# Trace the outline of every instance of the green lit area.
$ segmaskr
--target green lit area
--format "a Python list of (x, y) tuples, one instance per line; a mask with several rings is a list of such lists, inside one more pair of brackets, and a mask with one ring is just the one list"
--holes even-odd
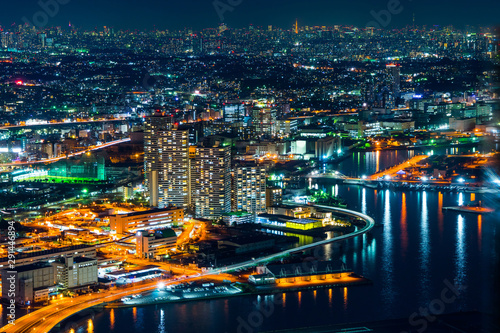
[(16, 182), (39, 182), (44, 183), (67, 184), (89, 184), (102, 183), (102, 181), (98, 179), (90, 178), (71, 177), (53, 176), (35, 176), (33, 177), (26, 178)]

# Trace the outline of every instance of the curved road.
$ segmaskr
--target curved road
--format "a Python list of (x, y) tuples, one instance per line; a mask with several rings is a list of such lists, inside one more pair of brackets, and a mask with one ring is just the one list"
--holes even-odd
[[(147, 284), (120, 290), (116, 290), (79, 297), (71, 299), (64, 299), (56, 303), (49, 305), (20, 318), (16, 319), (15, 325), (7, 325), (0, 329), (0, 332), (13, 333), (41, 332), (46, 333), (63, 320), (79, 312), (94, 306), (109, 302), (115, 301), (126, 296), (154, 289), (157, 287), (157, 282)], [(251, 266), (278, 258), (293, 253), (307, 250), (319, 246), (352, 238), (363, 234), (371, 230), (375, 225), (373, 218), (359, 212), (341, 208), (318, 205), (313, 205), (315, 207), (327, 209), (344, 214), (349, 216), (363, 219), (366, 223), (364, 227), (346, 235), (340, 236), (291, 249), (252, 260), (192, 275), (178, 280), (167, 282), (164, 284), (176, 283), (187, 280), (194, 279), (217, 274)]]

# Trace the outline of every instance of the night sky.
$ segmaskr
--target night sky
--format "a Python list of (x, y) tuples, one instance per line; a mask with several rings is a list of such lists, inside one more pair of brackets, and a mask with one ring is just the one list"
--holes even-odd
[[(117, 29), (153, 29), (155, 25), (160, 29), (172, 29), (188, 27), (197, 30), (216, 26), (221, 22), (220, 17), (214, 7), (214, 0), (49, 0), (40, 0), (47, 3), (58, 1), (68, 4), (61, 5), (57, 14), (50, 18), (47, 26), (67, 26), (69, 21), (78, 27), (90, 30), (96, 27), (101, 31), (103, 26), (113, 27)], [(349, 1), (329, 0), (217, 0), (221, 3), (233, 3), (232, 11), (224, 11), (224, 21), (232, 28), (246, 27), (250, 24), (267, 27), (271, 25), (287, 29), (295, 22), (295, 18), (299, 18), (299, 25), (322, 25), (331, 26), (335, 24), (365, 26), (374, 19), (369, 11), (387, 10), (388, 3), (399, 0), (354, 0)], [(398, 28), (411, 24), (414, 13), (417, 25), (454, 25), (461, 28), (467, 25), (494, 25), (500, 23), (500, 0), (453, 1), (447, 0), (400, 0), (399, 13), (391, 15), (387, 28)], [(27, 17), (31, 22), (33, 17), (41, 8), (37, 0), (3, 0), (0, 9), (0, 24), (7, 27), (14, 23), (19, 24), (23, 22), (22, 18)]]

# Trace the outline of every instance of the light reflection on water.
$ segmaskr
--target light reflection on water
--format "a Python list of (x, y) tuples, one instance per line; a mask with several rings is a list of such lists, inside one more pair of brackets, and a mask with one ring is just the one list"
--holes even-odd
[[(465, 240), (465, 225), (464, 218), (462, 214), (458, 214), (457, 220), (456, 233), (456, 244), (455, 267), (455, 275), (454, 284), (459, 286), (459, 290), (463, 291), (464, 288), (466, 288), (467, 279), (466, 266), (467, 263), (466, 258), (466, 250), (467, 248)], [(466, 305), (463, 300), (462, 307)]]
[(408, 246), (408, 241), (407, 220), (407, 212), (406, 197), (406, 193), (402, 193), (401, 212), (401, 217), (400, 221), (401, 227), (401, 233), (402, 255), (406, 257), (406, 254)]
[[(419, 250), (420, 256), (420, 266), (421, 274), (420, 283), (421, 299), (424, 304), (429, 297), (430, 267), (429, 259), (430, 260), (431, 247), (430, 243), (429, 230), (428, 212), (427, 203), (427, 193), (424, 191), (421, 195), (422, 199), (421, 203), (421, 207), (422, 207), (420, 228), (421, 232), (421, 237)], [(420, 198), (420, 192), (419, 195)]]
[(383, 222), (383, 245), (382, 266), (381, 268), (383, 277), (382, 294), (384, 301), (384, 308), (390, 317), (393, 313), (393, 303), (395, 295), (393, 277), (393, 241), (391, 213), (390, 196), (391, 192), (387, 190), (382, 192), (384, 199)]

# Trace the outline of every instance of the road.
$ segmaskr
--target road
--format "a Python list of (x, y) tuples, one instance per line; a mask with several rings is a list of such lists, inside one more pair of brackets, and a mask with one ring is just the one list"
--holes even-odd
[(106, 143), (98, 146), (94, 146), (88, 149), (60, 157), (35, 161), (26, 162), (10, 163), (6, 163), (0, 164), (0, 167), (13, 166), (19, 166), (36, 164), (43, 163), (53, 163), (63, 159), (81, 155), (92, 151), (101, 149), (118, 144), (129, 142), (130, 138), (125, 139), (117, 140)]
[(4, 130), (15, 129), (30, 127), (41, 126), (51, 126), (62, 125), (83, 124), (95, 123), (104, 122), (114, 122), (125, 121), (128, 119), (122, 118), (118, 119), (111, 119), (89, 120), (84, 121), (62, 122), (56, 122), (50, 123), (52, 122), (21, 125), (0, 126), (0, 130)]
[[(52, 304), (20, 318), (16, 319), (15, 325), (7, 325), (0, 329), (0, 332), (11, 333), (44, 332), (48, 332), (61, 321), (81, 311), (97, 305), (117, 300), (123, 297), (146, 291), (155, 289), (158, 283), (154, 282), (146, 285), (136, 286), (121, 290), (116, 290), (64, 300), (56, 304)], [(375, 221), (370, 217), (364, 214), (346, 209), (328, 206), (318, 205), (313, 205), (315, 207), (327, 209), (353, 217), (360, 218), (366, 222), (365, 226), (349, 234), (323, 240), (310, 244), (291, 249), (240, 263), (204, 272), (191, 275), (181, 279), (165, 281), (165, 285), (190, 280), (196, 280), (202, 278), (256, 265), (256, 264), (268, 262), (287, 255), (294, 253), (308, 250), (315, 247), (335, 242), (343, 241), (363, 234), (371, 230), (375, 225)]]

